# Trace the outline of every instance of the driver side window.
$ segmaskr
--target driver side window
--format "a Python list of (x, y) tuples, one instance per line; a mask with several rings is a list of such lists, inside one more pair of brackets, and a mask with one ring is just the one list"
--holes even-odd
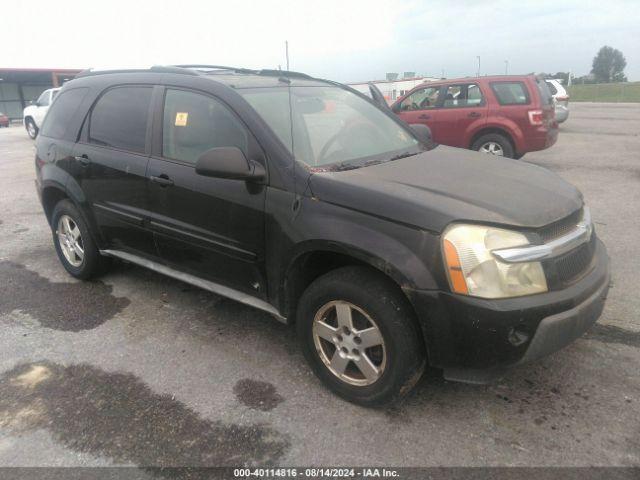
[(402, 101), (401, 106), (401, 111), (409, 111), (430, 109), (436, 107), (438, 99), (440, 88), (439, 86), (434, 86), (430, 87), (426, 87), (415, 91)]
[(48, 90), (44, 92), (43, 92), (37, 100), (37, 105), (41, 107), (46, 106), (48, 106), (50, 102), (50, 91)]

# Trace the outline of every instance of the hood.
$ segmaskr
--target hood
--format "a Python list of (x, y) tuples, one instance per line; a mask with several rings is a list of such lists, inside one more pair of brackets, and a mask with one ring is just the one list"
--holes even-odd
[(582, 206), (582, 195), (577, 189), (549, 170), (529, 163), (445, 146), (439, 146), (432, 150), (406, 158), (352, 170), (316, 173), (311, 176), (309, 182), (312, 194), (320, 200), (431, 231), (440, 232), (452, 221), (461, 221), (538, 228), (564, 218)]

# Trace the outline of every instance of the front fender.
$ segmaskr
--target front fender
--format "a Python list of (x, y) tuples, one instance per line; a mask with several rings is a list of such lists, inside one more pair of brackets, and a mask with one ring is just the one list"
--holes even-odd
[[(309, 238), (295, 245), (291, 255), (287, 270), (304, 254), (314, 251), (325, 251), (338, 253), (350, 256), (379, 270), (394, 280), (400, 287), (413, 288), (428, 290), (437, 288), (435, 280), (423, 258), (407, 244), (386, 232), (372, 227), (327, 215), (314, 217), (314, 223), (309, 232)], [(426, 237), (434, 237), (429, 233), (398, 226), (402, 230), (414, 230), (405, 233), (417, 240), (414, 245), (419, 248), (429, 241)]]

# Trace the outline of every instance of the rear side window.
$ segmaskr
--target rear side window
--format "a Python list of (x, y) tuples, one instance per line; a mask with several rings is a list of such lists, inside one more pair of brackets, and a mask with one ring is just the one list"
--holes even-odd
[(200, 154), (212, 148), (236, 146), (247, 155), (248, 134), (246, 129), (229, 109), (220, 102), (208, 96), (188, 91), (167, 89), (165, 99), (163, 129), (163, 156), (195, 164)]
[(522, 105), (529, 104), (530, 100), (528, 90), (523, 82), (493, 82), (491, 86), (498, 100), (501, 105)]
[(118, 87), (107, 91), (98, 101), (91, 112), (89, 127), (89, 143), (126, 150), (144, 154), (148, 119), (152, 92), (152, 87), (133, 87)]
[(477, 84), (463, 84), (461, 85), (449, 85), (445, 92), (443, 107), (445, 108), (468, 107), (475, 107), (483, 104), (483, 97), (479, 87)]
[(47, 113), (45, 121), (42, 130), (42, 135), (48, 137), (60, 139), (64, 137), (69, 124), (74, 117), (81, 103), (87, 94), (88, 88), (77, 88), (62, 92), (53, 104)]

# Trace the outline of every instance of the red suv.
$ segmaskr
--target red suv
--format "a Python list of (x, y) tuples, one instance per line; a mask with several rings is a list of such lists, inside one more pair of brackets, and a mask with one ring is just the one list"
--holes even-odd
[(548, 148), (556, 142), (558, 131), (552, 96), (544, 80), (532, 75), (522, 76), (497, 76), (444, 80), (422, 84), (409, 91), (392, 105), (393, 111), (409, 124), (425, 124), (431, 129), (433, 140), (438, 143), (456, 147), (460, 147), (512, 158), (521, 158), (525, 153)]

